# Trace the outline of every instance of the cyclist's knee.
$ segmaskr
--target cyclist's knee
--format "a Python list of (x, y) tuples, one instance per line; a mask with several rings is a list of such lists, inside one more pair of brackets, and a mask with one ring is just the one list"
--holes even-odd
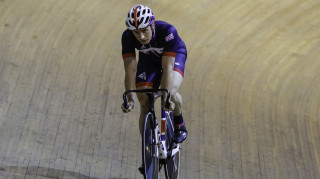
[(182, 99), (181, 95), (177, 92), (175, 92), (171, 94), (171, 100), (175, 103), (182, 103)]
[(172, 83), (173, 88), (171, 89), (171, 93), (173, 94), (178, 93), (178, 89), (179, 90), (181, 85), (183, 81), (183, 78), (181, 74), (175, 71), (173, 77), (173, 81), (172, 79), (173, 83), (172, 81), (173, 85)]
[(148, 99), (147, 95), (143, 94), (137, 94), (137, 97), (139, 101), (141, 110), (146, 110), (148, 106)]
[[(148, 106), (148, 96), (145, 94), (141, 93), (137, 93), (137, 97), (139, 101), (141, 109), (145, 109), (146, 110)], [(153, 87), (145, 86), (139, 86), (141, 87), (136, 88), (140, 90), (145, 89), (149, 89)]]

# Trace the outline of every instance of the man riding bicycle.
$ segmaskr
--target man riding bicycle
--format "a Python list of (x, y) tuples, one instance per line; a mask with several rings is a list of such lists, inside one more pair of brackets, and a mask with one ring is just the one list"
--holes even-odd
[[(122, 55), (124, 63), (125, 75), (125, 90), (158, 88), (161, 87), (169, 90), (171, 94), (171, 99), (169, 109), (164, 106), (166, 110), (173, 110), (175, 127), (175, 135), (174, 140), (177, 144), (183, 142), (187, 136), (187, 129), (182, 114), (182, 98), (178, 91), (182, 83), (184, 75), (184, 70), (187, 57), (187, 50), (185, 44), (179, 36), (175, 27), (163, 21), (155, 21), (154, 15), (150, 8), (142, 5), (135, 5), (129, 12), (125, 23), (127, 27), (122, 36)], [(137, 94), (141, 109), (140, 113), (139, 124), (140, 133), (142, 134), (144, 118), (148, 105), (148, 100), (146, 94)], [(130, 112), (134, 105), (134, 94), (130, 93), (127, 95), (129, 108), (127, 109), (122, 105), (121, 107), (124, 113)], [(136, 58), (135, 49), (139, 50), (139, 59), (137, 62)], [(166, 99), (166, 94), (164, 94), (164, 99)]]

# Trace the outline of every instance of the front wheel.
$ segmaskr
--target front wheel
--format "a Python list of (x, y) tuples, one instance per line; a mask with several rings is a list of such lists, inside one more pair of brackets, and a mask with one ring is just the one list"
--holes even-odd
[(155, 133), (153, 128), (153, 124), (156, 120), (153, 114), (149, 113), (145, 116), (143, 132), (142, 141), (142, 155), (144, 167), (144, 178), (149, 179), (157, 179), (159, 176), (159, 155), (157, 143), (158, 142), (157, 137)]

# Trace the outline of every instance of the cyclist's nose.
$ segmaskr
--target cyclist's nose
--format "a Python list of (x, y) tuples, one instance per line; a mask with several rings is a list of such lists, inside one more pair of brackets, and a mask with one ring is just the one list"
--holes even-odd
[(140, 33), (139, 37), (141, 40), (145, 40), (145, 35), (142, 33)]

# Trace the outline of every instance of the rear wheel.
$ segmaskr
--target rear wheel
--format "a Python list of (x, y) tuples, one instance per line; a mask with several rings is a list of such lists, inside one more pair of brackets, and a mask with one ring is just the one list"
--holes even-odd
[(166, 169), (166, 174), (168, 179), (177, 179), (179, 178), (180, 162), (180, 152), (179, 150), (176, 154), (169, 159), (167, 161), (166, 167), (165, 171)]
[(145, 178), (150, 179), (157, 179), (159, 175), (159, 154), (157, 144), (156, 135), (152, 127), (153, 126), (152, 122), (156, 120), (152, 114), (148, 113), (145, 118), (144, 125), (142, 141), (142, 155), (144, 167), (144, 174)]
[[(172, 156), (168, 158), (166, 163), (165, 166), (165, 170), (166, 178), (171, 179), (177, 179), (179, 178), (180, 160), (180, 150)], [(167, 120), (166, 123), (166, 144), (167, 150), (171, 151), (176, 148), (179, 147), (177, 144), (173, 143), (174, 132), (173, 121), (173, 114), (172, 112), (168, 112), (166, 115)]]

